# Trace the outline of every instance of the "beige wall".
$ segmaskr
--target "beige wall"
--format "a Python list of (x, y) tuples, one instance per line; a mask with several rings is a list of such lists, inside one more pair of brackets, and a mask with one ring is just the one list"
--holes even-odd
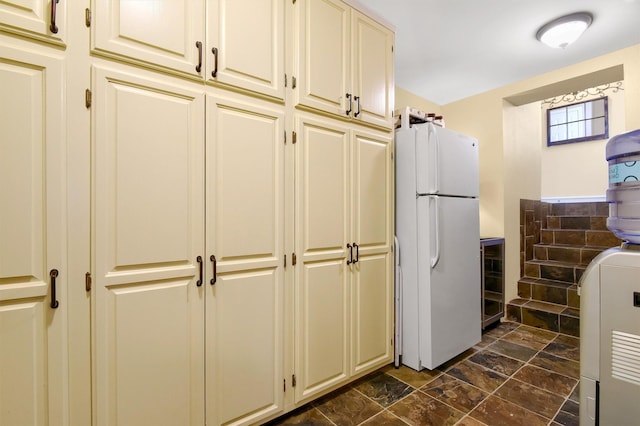
[[(507, 123), (515, 114), (509, 110), (506, 99), (525, 94), (532, 100), (539, 100), (554, 95), (566, 93), (571, 81), (585, 75), (621, 65), (624, 73), (624, 131), (640, 128), (640, 44), (622, 50), (558, 70), (443, 106), (442, 111), (448, 127), (478, 138), (480, 142), (481, 208), (481, 235), (505, 236), (507, 242), (506, 251), (506, 272), (507, 298), (515, 295), (519, 274), (519, 213), (514, 207), (519, 199), (541, 194), (541, 172), (534, 167), (517, 167), (538, 161), (528, 149), (523, 149)], [(553, 94), (547, 92), (550, 85), (558, 92)], [(540, 88), (540, 97), (536, 98), (536, 92)], [(559, 82), (567, 82), (565, 89)], [(589, 87), (594, 84), (582, 86)]]
[[(541, 198), (589, 197), (599, 197), (604, 199), (608, 183), (608, 170), (605, 152), (607, 139), (553, 146), (546, 146), (545, 131), (542, 135), (541, 188)], [(609, 135), (613, 136), (625, 132), (625, 90), (616, 91), (608, 90), (606, 94), (608, 98), (608, 113)], [(542, 115), (539, 119), (543, 128), (546, 124), (546, 116), (547, 108), (543, 107), (539, 110)], [(599, 98), (598, 95), (584, 97), (580, 101), (585, 101)], [(554, 106), (566, 105), (572, 102), (563, 102)]]
[(408, 106), (412, 107), (424, 112), (430, 113), (434, 113), (437, 115), (441, 115), (441, 107), (434, 103), (396, 86), (395, 89), (395, 110), (398, 110)]
[[(527, 104), (575, 90), (577, 81), (584, 88), (603, 83), (590, 80), (589, 76), (614, 67), (624, 70), (624, 110), (622, 121), (616, 128), (626, 131), (640, 128), (640, 44), (606, 55), (442, 106), (439, 111), (445, 118), (447, 127), (478, 138), (480, 145), (480, 216), (481, 236), (504, 236), (506, 240), (506, 272), (507, 298), (515, 297), (519, 270), (519, 199), (524, 198), (539, 199), (542, 195), (542, 182), (549, 183), (553, 176), (544, 162), (560, 161), (564, 156), (573, 154), (557, 151), (549, 156), (543, 157), (541, 121), (529, 120), (534, 108), (540, 109), (539, 103), (517, 108), (506, 100), (525, 99)], [(414, 96), (396, 87), (396, 107), (402, 107), (408, 104), (419, 104)], [(577, 186), (563, 189), (561, 193), (576, 192), (590, 193), (593, 182), (576, 182)], [(424, 100), (427, 110), (436, 109), (437, 105)], [(601, 191), (603, 181), (599, 180), (595, 192)], [(593, 153), (586, 154), (591, 162)], [(550, 195), (551, 187), (545, 186)], [(602, 148), (592, 145), (596, 151)]]

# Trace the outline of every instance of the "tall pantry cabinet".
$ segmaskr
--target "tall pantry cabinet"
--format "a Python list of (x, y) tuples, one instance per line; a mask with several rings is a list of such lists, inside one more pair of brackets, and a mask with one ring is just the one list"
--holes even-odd
[[(264, 422), (392, 361), (392, 175), (393, 33), (355, 9), (356, 3), (331, 0), (154, 0), (150, 1), (96, 0), (82, 4), (64, 0), (34, 1), (33, 17), (23, 18), (24, 8), (0, 4), (0, 92), (4, 102), (0, 164), (3, 184), (0, 190), (0, 238), (16, 243), (0, 246), (0, 361), (12, 369), (0, 369), (0, 424), (126, 424), (237, 425)], [(339, 7), (346, 15), (344, 38), (348, 73), (339, 90), (351, 93), (351, 112), (343, 94), (339, 111), (298, 100), (304, 84), (317, 87), (317, 71), (334, 69), (318, 63), (332, 47), (322, 40), (337, 28), (321, 14), (304, 12), (320, 3), (320, 9)], [(384, 45), (382, 65), (378, 55), (364, 54), (371, 62), (365, 79), (357, 78), (357, 52), (372, 52)], [(318, 28), (318, 23), (327, 27), (310, 35), (310, 44), (297, 45), (294, 28)], [(59, 33), (50, 32), (54, 11), (58, 14)], [(365, 37), (357, 38), (358, 22), (366, 22)]]
[(0, 412), (0, 425), (34, 425), (65, 424), (69, 421), (67, 406), (69, 394), (69, 309), (67, 293), (68, 273), (67, 258), (66, 138), (64, 93), (65, 83), (65, 6), (60, 7), (56, 16), (45, 1), (3, 2), (0, 6)]

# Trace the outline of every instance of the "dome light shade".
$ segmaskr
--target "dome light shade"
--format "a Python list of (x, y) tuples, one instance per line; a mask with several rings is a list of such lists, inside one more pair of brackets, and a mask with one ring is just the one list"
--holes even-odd
[(553, 48), (565, 48), (570, 44), (576, 41), (589, 26), (593, 20), (593, 16), (587, 12), (579, 12), (558, 18), (546, 24), (539, 29), (535, 37), (545, 44)]

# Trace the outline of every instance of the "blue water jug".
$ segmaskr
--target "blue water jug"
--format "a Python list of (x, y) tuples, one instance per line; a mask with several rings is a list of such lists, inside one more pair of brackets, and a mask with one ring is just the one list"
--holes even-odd
[(633, 244), (640, 244), (640, 129), (612, 137), (606, 144), (606, 156), (609, 166), (609, 186), (606, 192), (606, 198), (609, 205), (609, 216), (607, 220), (607, 226), (616, 236)]

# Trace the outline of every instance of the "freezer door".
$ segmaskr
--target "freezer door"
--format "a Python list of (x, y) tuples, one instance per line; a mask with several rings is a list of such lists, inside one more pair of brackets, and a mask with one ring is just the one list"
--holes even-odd
[(416, 149), (417, 193), (422, 194), (433, 194), (472, 197), (478, 197), (479, 190), (478, 140), (429, 123), (414, 126), (416, 133)]
[(433, 369), (481, 341), (481, 294), (479, 226), (479, 204), (477, 199), (433, 196), (420, 196), (418, 200), (418, 237), (420, 321), (420, 362), (422, 367)]

